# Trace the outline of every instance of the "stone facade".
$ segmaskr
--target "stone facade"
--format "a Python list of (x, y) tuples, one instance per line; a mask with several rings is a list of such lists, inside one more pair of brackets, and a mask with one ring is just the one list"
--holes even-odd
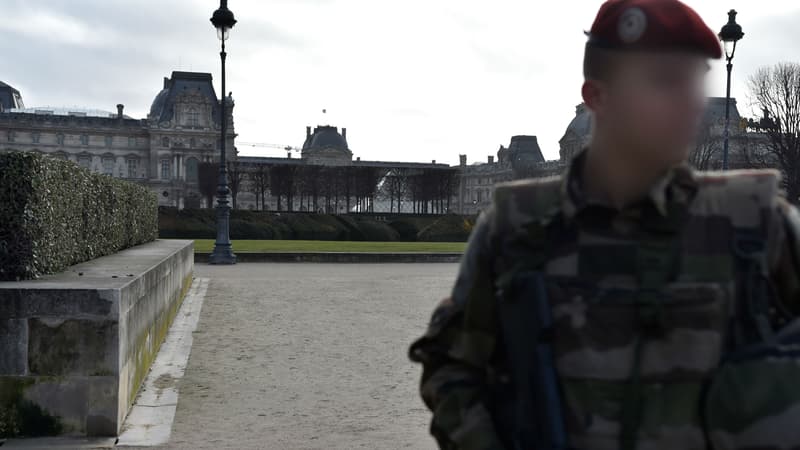
[[(0, 151), (22, 151), (37, 152), (72, 161), (93, 171), (145, 184), (158, 194), (160, 204), (182, 207), (186, 205), (199, 205), (201, 201), (197, 186), (198, 164), (203, 161), (218, 161), (219, 135), (220, 131), (219, 112), (220, 102), (215, 93), (210, 73), (173, 72), (171, 78), (164, 78), (164, 86), (154, 100), (147, 119), (134, 119), (123, 114), (123, 105), (117, 105), (117, 113), (76, 108), (58, 108), (46, 107), (24, 108), (18, 92), (9, 86), (4, 92), (16, 92), (18, 99), (8, 108), (0, 108)], [(233, 159), (236, 155), (232, 112), (235, 103), (229, 95), (226, 99), (228, 127), (227, 146)], [(5, 84), (0, 83), (0, 99), (4, 98), (3, 91)]]
[(493, 190), (496, 183), (522, 178), (546, 176), (560, 173), (562, 164), (558, 161), (545, 161), (538, 143), (536, 136), (513, 136), (507, 148), (501, 145), (495, 157), (489, 155), (485, 163), (474, 163), (468, 166), (466, 155), (460, 155), (459, 171), (460, 175), (459, 189), (456, 198), (455, 212), (462, 214), (476, 214), (488, 207), (491, 201)]

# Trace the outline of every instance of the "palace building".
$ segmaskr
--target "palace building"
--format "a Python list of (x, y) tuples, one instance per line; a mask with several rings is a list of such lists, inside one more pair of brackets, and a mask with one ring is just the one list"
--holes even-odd
[[(158, 194), (160, 204), (181, 207), (190, 199), (198, 199), (198, 164), (203, 161), (212, 161), (218, 157), (220, 126), (220, 100), (215, 93), (211, 73), (173, 72), (171, 78), (164, 78), (163, 88), (156, 96), (146, 119), (134, 119), (124, 114), (124, 106), (118, 103), (116, 113), (96, 109), (44, 107), (25, 107), (20, 92), (0, 81), (0, 151), (19, 151), (36, 152), (71, 161), (97, 172), (147, 185)], [(233, 98), (227, 96), (227, 111), (228, 129), (227, 144), (234, 156)]]
[[(291, 149), (286, 157), (239, 156), (236, 148), (233, 116), (234, 102), (230, 94), (226, 97), (227, 143), (232, 201), (237, 208), (326, 212), (395, 212), (476, 214), (489, 206), (495, 183), (521, 178), (547, 176), (560, 173), (575, 154), (587, 145), (591, 134), (591, 113), (583, 104), (579, 105), (560, 142), (560, 159), (545, 161), (536, 136), (526, 135), (512, 136), (508, 147), (501, 145), (497, 152), (483, 161), (468, 164), (466, 155), (459, 155), (459, 164), (455, 166), (435, 162), (367, 161), (355, 156), (347, 141), (347, 129), (329, 125), (307, 127), (299, 157), (293, 157)], [(92, 109), (47, 107), (26, 107), (20, 91), (0, 81), (0, 151), (20, 151), (35, 152), (71, 161), (93, 171), (143, 184), (158, 194), (160, 205), (182, 208), (208, 206), (216, 189), (216, 174), (202, 182), (200, 166), (204, 163), (218, 163), (220, 138), (220, 99), (215, 91), (211, 74), (176, 71), (163, 80), (163, 87), (156, 95), (146, 118), (137, 119), (124, 115), (124, 105), (118, 104), (115, 112)], [(701, 169), (715, 169), (721, 166), (725, 98), (711, 98), (702, 134), (690, 160)], [(742, 120), (733, 98), (731, 104), (731, 147), (729, 159), (731, 168), (746, 166), (745, 152), (764, 137), (760, 134), (748, 132), (748, 122)]]

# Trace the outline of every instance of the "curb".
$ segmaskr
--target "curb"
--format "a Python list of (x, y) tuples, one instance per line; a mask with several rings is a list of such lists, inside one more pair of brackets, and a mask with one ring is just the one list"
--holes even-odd
[[(262, 262), (333, 263), (458, 263), (463, 253), (415, 253), (409, 252), (387, 253), (365, 252), (243, 252), (236, 254), (237, 262), (243, 263)], [(195, 252), (195, 263), (208, 263), (210, 252)]]

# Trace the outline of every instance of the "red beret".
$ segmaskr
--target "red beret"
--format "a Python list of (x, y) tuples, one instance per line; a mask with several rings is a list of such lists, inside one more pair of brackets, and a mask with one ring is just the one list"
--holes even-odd
[(722, 58), (722, 50), (717, 36), (704, 22), (697, 12), (679, 0), (608, 0), (601, 7), (589, 33), (589, 45), (611, 49), (631, 49), (654, 50), (681, 49), (698, 52), (714, 59)]

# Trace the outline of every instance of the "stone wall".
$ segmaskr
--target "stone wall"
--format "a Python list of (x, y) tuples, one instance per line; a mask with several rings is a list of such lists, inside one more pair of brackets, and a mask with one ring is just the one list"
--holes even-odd
[(193, 267), (193, 241), (169, 241), (159, 240), (70, 267), (64, 272), (29, 281), (0, 283), (0, 437), (16, 436), (71, 435), (112, 436), (117, 434), (140, 385), (151, 364), (191, 282)]

